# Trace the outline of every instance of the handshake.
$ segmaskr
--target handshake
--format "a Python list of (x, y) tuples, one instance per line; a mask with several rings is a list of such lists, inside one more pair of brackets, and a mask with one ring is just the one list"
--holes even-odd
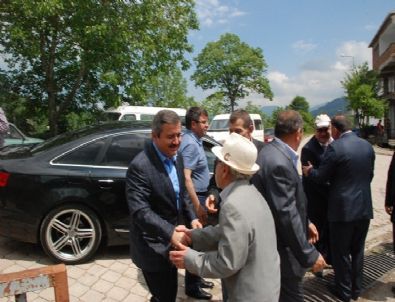
[(185, 268), (185, 264), (184, 259), (188, 249), (188, 246), (192, 245), (191, 232), (192, 230), (187, 228), (185, 225), (178, 225), (175, 229), (172, 236), (171, 241), (172, 247), (176, 250), (170, 251), (169, 258), (172, 262), (177, 268), (181, 269)]

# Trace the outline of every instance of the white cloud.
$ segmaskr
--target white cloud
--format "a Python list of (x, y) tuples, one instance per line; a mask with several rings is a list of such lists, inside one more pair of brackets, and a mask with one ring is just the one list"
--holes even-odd
[(310, 43), (303, 40), (298, 40), (292, 44), (292, 48), (298, 51), (305, 52), (303, 53), (309, 52), (316, 48), (317, 46), (316, 44)]
[(216, 24), (225, 24), (230, 22), (230, 19), (239, 17), (244, 16), (247, 12), (242, 11), (235, 7), (233, 7), (223, 4), (218, 0), (196, 0), (196, 11), (202, 26), (210, 27)]
[[(251, 101), (255, 104), (260, 105), (276, 105), (284, 107), (290, 103), (295, 96), (299, 95), (305, 97), (310, 104), (310, 107), (327, 102), (344, 95), (344, 90), (340, 82), (344, 79), (346, 73), (350, 71), (354, 60), (354, 65), (359, 65), (367, 61), (371, 66), (371, 50), (366, 42), (348, 41), (340, 45), (333, 53), (332, 61), (328, 63), (328, 59), (318, 59), (302, 62), (301, 67), (295, 75), (288, 75), (278, 70), (269, 70), (267, 77), (269, 80), (274, 96), (273, 102), (263, 101), (261, 96), (255, 94), (251, 94), (246, 101)], [(341, 55), (346, 56), (350, 57), (341, 57)]]

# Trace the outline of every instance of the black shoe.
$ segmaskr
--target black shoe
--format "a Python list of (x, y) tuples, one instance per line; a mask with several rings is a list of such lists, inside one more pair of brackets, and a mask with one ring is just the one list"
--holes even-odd
[(212, 298), (212, 294), (209, 293), (205, 291), (199, 287), (192, 290), (187, 290), (186, 288), (185, 293), (186, 295), (193, 298), (203, 300), (209, 300)]
[(207, 288), (212, 289), (214, 287), (214, 283), (209, 281), (207, 281), (203, 279), (202, 279), (199, 284), (200, 287), (203, 288)]
[(329, 292), (333, 295), (339, 299), (343, 302), (350, 302), (350, 298), (347, 298), (343, 296), (343, 295), (339, 293), (337, 289), (333, 285), (329, 285), (328, 288)]
[(359, 293), (352, 293), (351, 298), (352, 300), (357, 301), (359, 297)]

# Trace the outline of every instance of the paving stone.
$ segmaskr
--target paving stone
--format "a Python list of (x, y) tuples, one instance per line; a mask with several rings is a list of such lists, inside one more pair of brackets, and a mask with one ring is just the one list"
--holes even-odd
[(149, 300), (145, 297), (140, 296), (133, 293), (131, 294), (124, 299), (123, 302), (145, 302)]
[(69, 293), (72, 292), (74, 297), (80, 297), (86, 293), (89, 289), (89, 287), (82, 284), (83, 283), (75, 282), (73, 285), (69, 286)]
[(85, 285), (89, 287), (90, 287), (99, 280), (99, 277), (96, 276), (89, 273), (85, 273), (78, 281)]
[(93, 290), (91, 290), (89, 291), (83, 295), (80, 299), (82, 301), (90, 302), (90, 301), (94, 302), (105, 301), (105, 295), (104, 295), (100, 292)]
[(86, 272), (84, 269), (80, 268), (77, 266), (68, 266), (67, 269), (67, 275), (73, 278), (78, 279), (82, 277)]
[(102, 274), (100, 278), (109, 282), (116, 283), (117, 281), (121, 276), (121, 274), (111, 270), (108, 270)]
[(137, 280), (125, 277), (122, 277), (117, 281), (116, 285), (127, 290), (130, 290), (137, 282)]
[(109, 291), (113, 285), (113, 283), (100, 279), (92, 286), (92, 290), (93, 289), (101, 293), (105, 293)]
[(116, 301), (123, 301), (123, 300), (129, 293), (129, 291), (127, 291), (124, 289), (117, 286), (115, 286), (111, 288), (107, 294), (107, 298), (108, 297)]

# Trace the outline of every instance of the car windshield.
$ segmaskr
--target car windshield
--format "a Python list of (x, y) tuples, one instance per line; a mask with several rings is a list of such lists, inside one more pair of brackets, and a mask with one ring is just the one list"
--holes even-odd
[(115, 112), (104, 112), (102, 115), (102, 116), (101, 120), (104, 121), (115, 121), (119, 120), (119, 118), (121, 115), (121, 113)]
[(228, 125), (229, 120), (228, 119), (224, 119), (222, 120), (213, 120), (210, 124), (209, 128), (207, 129), (210, 131), (228, 131), (229, 128)]
[(132, 129), (144, 129), (150, 128), (150, 123), (144, 122), (128, 122), (124, 121), (126, 122), (106, 123), (86, 127), (79, 130), (64, 133), (56, 136), (45, 141), (44, 142), (34, 146), (30, 151), (32, 153), (37, 153), (69, 142), (94, 133), (101, 131), (109, 130), (117, 128), (125, 128), (125, 130)]

